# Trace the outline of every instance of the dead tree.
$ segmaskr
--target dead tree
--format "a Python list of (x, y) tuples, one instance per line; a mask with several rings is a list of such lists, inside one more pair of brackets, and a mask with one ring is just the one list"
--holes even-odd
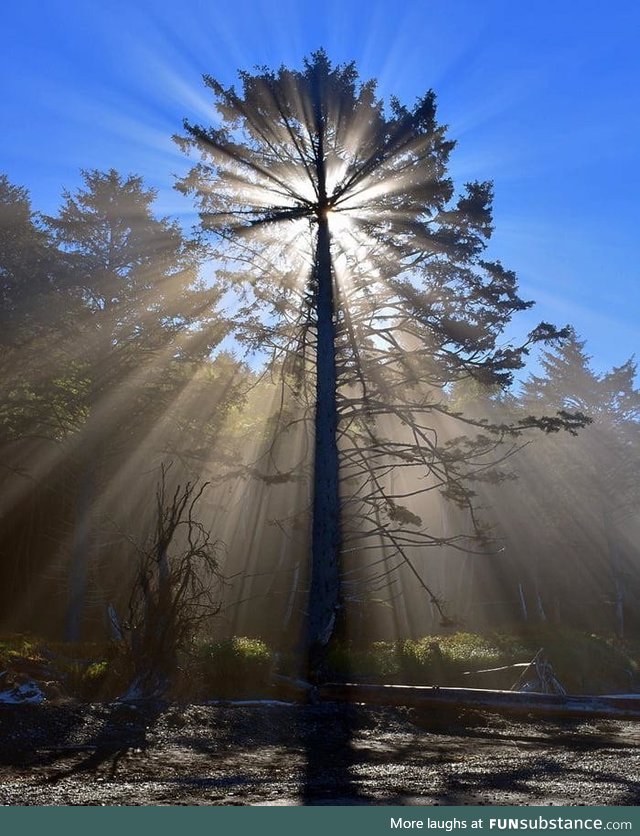
[(221, 543), (211, 540), (210, 532), (195, 517), (196, 507), (209, 483), (187, 482), (170, 491), (167, 485), (167, 469), (163, 465), (156, 490), (156, 511), (154, 527), (144, 546), (137, 549), (137, 564), (128, 607), (128, 620), (125, 625), (124, 635), (133, 675), (132, 683), (127, 693), (128, 698), (159, 696), (168, 689), (177, 674), (179, 652), (187, 649), (205, 622), (220, 610), (221, 578), (218, 559)]

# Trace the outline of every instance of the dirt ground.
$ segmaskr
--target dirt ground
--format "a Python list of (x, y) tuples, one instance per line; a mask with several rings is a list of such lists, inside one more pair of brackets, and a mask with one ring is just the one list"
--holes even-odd
[(0, 707), (0, 803), (4, 805), (259, 805), (377, 804), (412, 805), (509, 804), (640, 805), (640, 723), (605, 722), (561, 724), (507, 720), (491, 714), (449, 715), (328, 703), (308, 706), (281, 704), (154, 705), (78, 704)]

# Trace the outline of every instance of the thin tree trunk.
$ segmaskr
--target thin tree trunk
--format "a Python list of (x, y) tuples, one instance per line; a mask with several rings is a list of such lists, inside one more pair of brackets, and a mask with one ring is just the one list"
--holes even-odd
[(523, 618), (526, 622), (528, 619), (528, 613), (524, 591), (523, 583), (522, 585), (521, 581), (518, 585), (519, 598), (522, 612)]
[(618, 639), (624, 639), (625, 633), (625, 594), (619, 547), (616, 539), (613, 520), (613, 512), (609, 500), (603, 500), (603, 526), (608, 551), (610, 568), (614, 591), (614, 603), (615, 631)]

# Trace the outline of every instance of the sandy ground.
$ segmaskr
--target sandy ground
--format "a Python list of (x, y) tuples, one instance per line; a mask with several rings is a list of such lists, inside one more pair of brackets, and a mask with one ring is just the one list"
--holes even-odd
[(4, 805), (121, 805), (425, 804), (640, 805), (640, 723), (607, 722), (562, 724), (513, 721), (486, 714), (448, 715), (327, 703), (314, 706), (286, 705), (162, 705), (139, 707), (109, 704), (0, 707), (0, 802)]

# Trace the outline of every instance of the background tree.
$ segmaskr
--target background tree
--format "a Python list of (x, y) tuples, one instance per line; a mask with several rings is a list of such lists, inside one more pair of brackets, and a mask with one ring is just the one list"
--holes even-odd
[[(61, 260), (51, 237), (32, 208), (26, 190), (13, 185), (3, 174), (0, 178), (0, 315), (1, 371), (4, 384), (0, 398), (0, 422), (1, 444), (20, 438), (59, 438), (73, 409), (57, 376), (49, 374), (52, 354), (57, 355), (57, 345), (51, 340), (55, 334), (58, 343), (69, 331), (74, 316), (78, 311), (78, 305), (67, 285), (61, 279)], [(4, 456), (4, 467), (15, 458)]]
[(114, 471), (122, 465), (123, 453), (129, 469), (133, 450), (138, 461), (148, 444), (149, 429), (164, 421), (175, 394), (190, 380), (194, 363), (202, 362), (225, 335), (225, 325), (217, 310), (220, 288), (202, 284), (198, 274), (200, 250), (186, 239), (175, 222), (153, 216), (154, 191), (145, 188), (139, 176), (122, 177), (115, 170), (84, 172), (85, 186), (74, 193), (64, 192), (62, 208), (56, 217), (47, 217), (47, 224), (66, 259), (68, 281), (83, 298), (86, 314), (76, 336), (77, 362), (85, 363), (89, 384), (86, 396), (86, 419), (82, 427), (82, 446), (77, 450), (83, 459), (72, 550), (71, 594), (67, 626), (68, 638), (77, 638), (89, 546), (91, 519), (97, 508), (97, 478), (113, 483)]
[[(303, 400), (308, 394), (307, 379), (316, 378), (311, 399), (314, 409), (312, 557), (308, 591), (308, 643), (313, 671), (335, 628), (342, 593), (340, 555), (386, 546), (384, 575), (399, 561), (408, 566), (431, 599), (439, 606), (412, 556), (444, 541), (410, 507), (410, 498), (435, 490), (467, 509), (475, 538), (482, 532), (473, 511), (468, 477), (485, 469), (500, 440), (534, 424), (550, 431), (581, 424), (566, 414), (543, 422), (530, 418), (509, 426), (467, 419), (446, 407), (446, 387), (469, 376), (495, 386), (508, 384), (532, 343), (553, 341), (562, 334), (542, 323), (521, 347), (497, 348), (497, 341), (513, 314), (530, 306), (518, 296), (515, 274), (482, 257), (491, 229), (491, 184), (470, 182), (457, 198), (445, 168), (454, 145), (436, 120), (434, 95), (430, 91), (410, 109), (393, 99), (387, 108), (376, 98), (374, 81), (360, 83), (354, 64), (333, 67), (322, 50), (305, 61), (302, 69), (241, 73), (241, 92), (204, 77), (215, 97), (216, 127), (185, 124), (187, 136), (177, 140), (184, 150), (197, 152), (201, 159), (179, 186), (198, 201), (203, 229), (218, 236), (218, 258), (227, 262), (226, 278), (244, 289), (237, 328), (250, 345), (270, 344)], [(419, 472), (422, 485), (392, 487), (393, 475), (397, 470)], [(462, 435), (451, 427), (461, 423)]]
[(5, 176), (0, 176), (0, 371), (2, 382), (0, 389), (0, 454), (3, 489), (0, 501), (0, 570), (2, 578), (0, 601), (6, 606), (20, 599), (25, 619), (33, 618), (35, 610), (34, 576), (38, 569), (36, 554), (48, 544), (44, 532), (51, 534), (50, 522), (63, 515), (61, 482), (51, 477), (64, 439), (82, 419), (82, 404), (79, 397), (84, 385), (81, 371), (69, 361), (66, 351), (82, 304), (66, 283), (60, 255), (37, 213), (33, 212), (26, 190), (11, 184)]
[(634, 519), (640, 491), (640, 463), (638, 455), (640, 436), (640, 392), (634, 387), (637, 367), (633, 359), (600, 375), (592, 370), (584, 343), (571, 328), (569, 338), (560, 346), (541, 355), (541, 374), (531, 374), (523, 386), (522, 398), (525, 408), (540, 411), (555, 403), (572, 410), (578, 410), (590, 416), (592, 423), (574, 444), (568, 445), (558, 438), (544, 450), (535, 450), (547, 468), (548, 489), (542, 499), (546, 504), (548, 520), (554, 522), (556, 551), (560, 541), (568, 542), (571, 529), (574, 541), (579, 541), (582, 567), (576, 566), (570, 582), (573, 590), (579, 576), (592, 585), (580, 598), (595, 597), (594, 604), (602, 605), (602, 592), (605, 587), (612, 588), (616, 631), (621, 638), (624, 634), (625, 610), (625, 591), (635, 577)]
[(507, 392), (455, 387), (455, 408), (470, 416), (488, 415), (493, 422), (512, 423), (531, 413), (538, 415), (558, 406), (590, 416), (592, 422), (574, 439), (561, 434), (553, 438), (531, 438), (501, 463), (502, 482), (475, 482), (476, 502), (485, 508), (484, 516), (493, 526), (498, 550), (484, 560), (476, 561), (464, 581), (465, 595), (450, 577), (444, 592), (460, 601), (468, 624), (481, 628), (507, 621), (553, 622), (591, 631), (616, 632), (621, 638), (627, 627), (635, 627), (633, 610), (626, 603), (638, 593), (637, 552), (638, 522), (636, 510), (640, 483), (638, 435), (638, 394), (635, 383), (635, 364), (632, 360), (601, 374), (594, 371), (584, 343), (571, 328), (563, 343), (541, 352), (539, 370)]
[(196, 478), (208, 459), (231, 405), (240, 401), (245, 382), (241, 365), (225, 353), (211, 356), (228, 329), (218, 307), (221, 289), (200, 279), (203, 250), (185, 237), (176, 223), (153, 214), (154, 195), (137, 176), (124, 177), (113, 171), (84, 173), (84, 186), (74, 193), (64, 192), (60, 214), (40, 220), (32, 215), (26, 193), (3, 182), (4, 218), (2, 259), (4, 336), (8, 356), (0, 414), (5, 464), (21, 463), (4, 496), (0, 524), (0, 546), (6, 558), (9, 599), (16, 599), (13, 567), (20, 564), (26, 574), (18, 588), (45, 589), (57, 571), (56, 562), (70, 578), (65, 635), (77, 639), (83, 625), (90, 579), (117, 587), (111, 554), (116, 533), (112, 523), (127, 531), (132, 524), (141, 533), (149, 521), (146, 473), (164, 459), (176, 461), (176, 479)]

